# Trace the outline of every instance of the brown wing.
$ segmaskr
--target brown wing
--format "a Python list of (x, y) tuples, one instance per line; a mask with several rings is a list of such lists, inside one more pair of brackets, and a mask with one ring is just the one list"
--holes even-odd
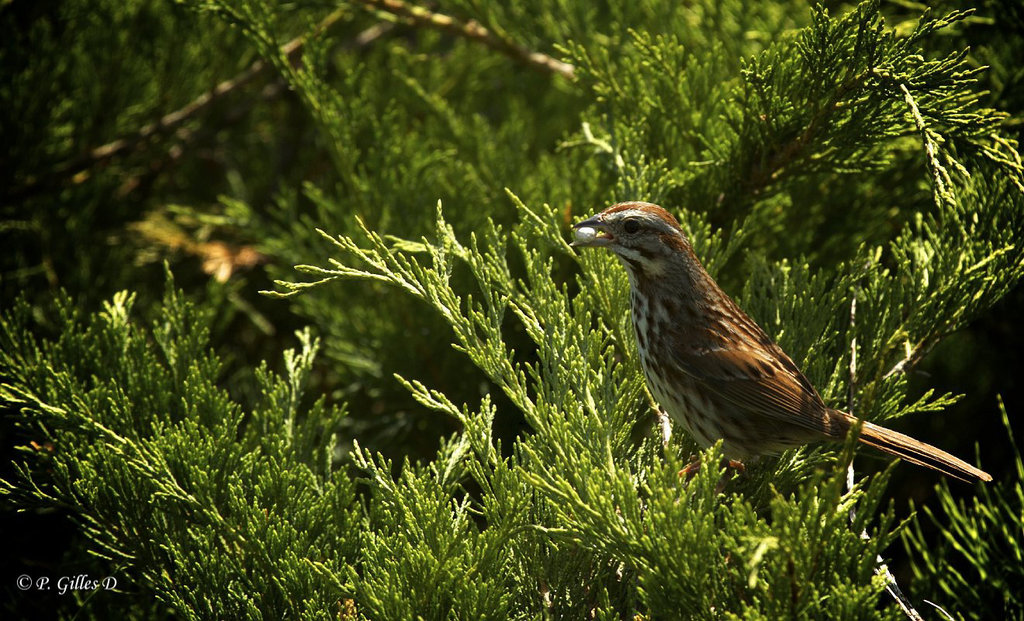
[(672, 358), (679, 369), (701, 382), (703, 386), (726, 402), (755, 416), (762, 416), (775, 421), (830, 436), (834, 433), (830, 428), (827, 408), (818, 394), (791, 360), (776, 346), (774, 353), (763, 349), (733, 347), (698, 350), (676, 349)]

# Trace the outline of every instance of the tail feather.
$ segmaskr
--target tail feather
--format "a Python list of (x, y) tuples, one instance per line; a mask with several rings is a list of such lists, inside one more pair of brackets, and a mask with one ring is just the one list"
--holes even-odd
[[(971, 482), (975, 480), (992, 481), (991, 475), (940, 449), (900, 433), (865, 421), (862, 425), (859, 438), (860, 442), (888, 454), (899, 457), (911, 463), (938, 471), (948, 476), (967, 482)], [(854, 424), (857, 420), (846, 413), (835, 411), (844, 418), (848, 426)]]

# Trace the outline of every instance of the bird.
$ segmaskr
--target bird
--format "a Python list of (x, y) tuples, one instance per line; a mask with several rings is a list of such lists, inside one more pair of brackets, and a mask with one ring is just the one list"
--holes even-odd
[(963, 481), (992, 481), (991, 475), (929, 444), (830, 407), (789, 356), (718, 285), (694, 253), (692, 245), (675, 217), (657, 204), (635, 201), (619, 203), (574, 225), (574, 248), (601, 248), (612, 251), (624, 267), (629, 281), (631, 314), (641, 365), (650, 393), (669, 416), (705, 449), (721, 439), (724, 458), (742, 463), (818, 441), (843, 441), (859, 423), (859, 443)]

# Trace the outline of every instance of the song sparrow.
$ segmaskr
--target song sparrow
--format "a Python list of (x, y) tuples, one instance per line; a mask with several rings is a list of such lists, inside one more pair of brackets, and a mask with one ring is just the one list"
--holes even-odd
[[(724, 454), (729, 459), (744, 460), (821, 440), (843, 440), (857, 419), (844, 412), (828, 407), (797, 366), (733, 300), (722, 290), (702, 266), (675, 218), (657, 205), (640, 202), (621, 203), (575, 225), (575, 247), (604, 247), (614, 252), (627, 271), (631, 292), (632, 317), (643, 371), (652, 394), (666, 412), (705, 448), (722, 438)], [(962, 480), (992, 480), (990, 475), (939, 449), (900, 433), (863, 421), (858, 441), (874, 448)]]

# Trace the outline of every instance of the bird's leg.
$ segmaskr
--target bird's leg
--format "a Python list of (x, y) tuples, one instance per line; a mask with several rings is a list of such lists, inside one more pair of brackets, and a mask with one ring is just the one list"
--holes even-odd
[(739, 460), (727, 459), (723, 459), (723, 464), (726, 469), (726, 473), (728, 473), (730, 469), (735, 470), (739, 474), (744, 474), (746, 470), (745, 466), (743, 462)]
[(669, 416), (665, 409), (660, 406), (645, 384), (645, 393), (658, 425), (659, 430), (663, 447), (668, 447), (670, 440), (672, 431), (671, 426), (671, 421)]
[[(725, 471), (716, 486), (716, 494), (722, 492), (725, 486), (734, 476), (733, 472), (743, 475), (746, 469), (744, 463), (738, 460), (723, 458), (721, 464)], [(689, 464), (678, 472), (678, 476), (689, 482), (701, 468), (701, 462), (698, 456), (691, 456), (691, 460)]]
[(731, 481), (734, 475), (734, 471), (737, 475), (741, 475), (745, 473), (745, 466), (741, 461), (723, 458), (721, 463), (725, 470), (721, 478), (716, 486), (716, 494), (722, 493), (726, 484)]
[(677, 472), (677, 476), (680, 478), (684, 478), (688, 482), (699, 472), (701, 465), (700, 457), (697, 455), (691, 455), (689, 464)]

